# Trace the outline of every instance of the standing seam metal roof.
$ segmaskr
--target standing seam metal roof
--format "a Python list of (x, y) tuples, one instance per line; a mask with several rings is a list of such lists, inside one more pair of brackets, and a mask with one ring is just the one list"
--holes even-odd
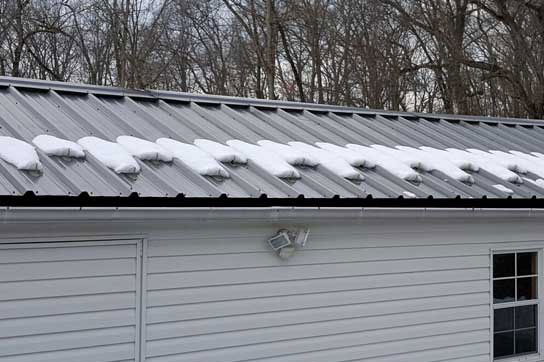
[[(416, 147), (497, 149), (505, 151), (544, 152), (544, 130), (540, 121), (532, 120), (392, 112), (333, 106), (200, 95), (159, 91), (141, 91), (4, 77), (0, 77), (0, 135), (11, 136), (29, 142), (37, 135), (49, 134), (72, 141), (90, 135), (113, 141), (119, 135), (130, 135), (154, 141), (163, 136), (189, 143), (200, 137), (223, 143), (233, 138), (252, 143), (265, 139), (279, 142), (300, 141), (308, 143), (327, 142), (342, 145), (353, 143), (364, 145), (380, 144), (393, 147), (399, 145)], [(245, 165), (225, 165), (232, 177), (222, 180), (200, 176), (180, 161), (159, 164), (139, 161), (143, 171), (136, 176), (118, 175), (89, 155), (83, 160), (50, 157), (37, 150), (45, 168), (42, 175), (20, 171), (0, 159), (0, 196), (28, 194), (54, 196), (139, 197), (173, 198), (183, 196), (187, 198), (263, 198), (358, 199), (371, 197), (377, 199), (397, 198), (412, 192), (419, 198), (449, 199), (454, 198), (544, 198), (544, 189), (527, 181), (517, 186), (483, 170), (472, 174), (477, 183), (469, 185), (450, 178), (438, 171), (420, 172), (423, 182), (416, 184), (399, 178), (380, 167), (358, 170), (366, 177), (363, 182), (351, 182), (322, 168), (298, 168), (302, 176), (299, 180), (279, 179), (252, 162)], [(510, 195), (492, 186), (500, 184), (515, 192)]]

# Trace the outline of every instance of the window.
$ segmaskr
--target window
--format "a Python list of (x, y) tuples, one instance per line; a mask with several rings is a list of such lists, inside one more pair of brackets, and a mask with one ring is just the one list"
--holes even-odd
[(493, 255), (493, 352), (495, 360), (539, 353), (539, 329), (538, 325), (539, 315), (539, 263), (538, 252), (534, 251), (528, 252), (522, 252), (497, 253)]

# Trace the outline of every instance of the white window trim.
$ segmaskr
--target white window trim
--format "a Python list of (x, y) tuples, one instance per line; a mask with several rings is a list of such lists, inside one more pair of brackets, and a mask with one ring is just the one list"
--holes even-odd
[[(543, 254), (543, 249), (529, 249), (497, 248), (490, 250), (490, 326), (490, 360), (504, 362), (544, 362), (544, 322), (543, 313), (544, 309), (543, 296), (543, 265), (544, 263), (542, 258)], [(500, 303), (501, 307), (505, 308), (509, 306), (532, 305), (537, 304), (537, 353), (520, 356), (508, 357), (497, 359), (494, 358), (494, 309), (495, 311), (493, 296), (493, 256), (497, 254), (524, 253), (522, 252), (537, 252), (537, 264), (538, 272), (537, 279), (538, 283), (537, 290), (537, 299), (535, 304), (534, 301), (528, 301), (505, 303)]]

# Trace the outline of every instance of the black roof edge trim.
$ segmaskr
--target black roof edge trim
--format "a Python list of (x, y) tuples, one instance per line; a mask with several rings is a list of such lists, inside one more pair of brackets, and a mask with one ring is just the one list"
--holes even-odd
[(20, 196), (0, 196), (0, 207), (136, 207), (154, 207), (175, 207), (180, 208), (189, 207), (193, 208), (206, 207), (238, 208), (243, 207), (251, 208), (274, 207), (336, 207), (340, 208), (351, 207), (414, 208), (544, 208), (544, 199), (494, 199), (487, 198), (467, 199), (421, 198), (417, 199), (407, 198), (393, 198), (389, 199), (379, 198), (249, 198), (194, 198), (180, 197), (172, 198), (150, 197), (106, 197), (48, 196), (28, 195)]

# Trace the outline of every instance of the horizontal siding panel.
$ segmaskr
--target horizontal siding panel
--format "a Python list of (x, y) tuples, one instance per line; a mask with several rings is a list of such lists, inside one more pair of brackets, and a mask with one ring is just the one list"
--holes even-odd
[(367, 303), (403, 299), (432, 297), (448, 295), (489, 292), (489, 281), (476, 281), (472, 282), (449, 283), (419, 286), (363, 290), (281, 297), (276, 297), (235, 301), (215, 302), (164, 307), (153, 307), (148, 309), (148, 318), (149, 322), (162, 321), (174, 318), (179, 320), (203, 318), (254, 313), (259, 313), (293, 309), (312, 308), (325, 306)]
[(129, 360), (134, 361), (135, 348), (134, 343), (126, 343), (117, 345), (72, 349), (68, 350), (40, 353), (36, 353), (24, 354), (17, 356), (0, 357), (0, 362), (75, 362), (115, 362), (125, 360)]
[[(358, 361), (365, 362), (438, 362), (489, 362), (489, 343), (478, 343), (468, 344), (452, 347), (447, 347), (436, 349), (432, 349), (432, 346), (427, 346), (422, 342), (422, 348), (429, 347), (428, 350), (390, 355), (379, 357), (350, 360), (350, 362), (354, 362)], [(293, 356), (294, 360), (298, 357)], [(473, 356), (479, 354), (479, 356), (473, 357)]]
[[(441, 335), (448, 335), (453, 340), (456, 334), (470, 332), (477, 333), (484, 329), (489, 327), (489, 318), (483, 318), (464, 321), (447, 322), (430, 325), (411, 326), (357, 333), (352, 333), (302, 339), (292, 339), (296, 336), (285, 336), (287, 340), (257, 345), (240, 346), (236, 348), (218, 349), (187, 354), (183, 358), (183, 362), (200, 362), (218, 360), (225, 362), (231, 362), (243, 360), (255, 359), (282, 355), (287, 351), (291, 354), (309, 352), (325, 348), (332, 349), (354, 346), (362, 344), (378, 346), (390, 341), (403, 340)], [(168, 348), (154, 350), (151, 342), (148, 346), (148, 356), (155, 356), (159, 353), (176, 353), (177, 347), (174, 343)], [(489, 338), (489, 331), (485, 331), (486, 338)], [(321, 356), (318, 360), (329, 361)]]
[[(384, 231), (383, 224), (375, 225), (368, 223), (343, 222), (339, 220), (334, 224), (319, 225), (319, 222), (311, 223), (311, 231), (306, 250), (329, 250), (335, 248), (401, 247), (422, 246), (458, 245), (463, 248), (470, 245), (478, 245), (488, 248), (493, 245), (507, 244), (516, 245), (520, 242), (542, 245), (544, 241), (537, 236), (539, 226), (533, 222), (521, 219), (515, 220), (517, 231), (513, 232), (510, 223), (496, 223), (491, 220), (487, 221), (485, 227), (477, 220), (473, 223), (466, 221), (461, 225), (436, 219), (432, 220), (421, 219), (416, 223), (397, 220), (391, 222), (391, 227)], [(149, 245), (149, 256), (226, 254), (269, 251), (266, 240), (277, 232), (278, 227), (264, 228), (253, 230), (251, 225), (246, 233), (247, 226), (239, 225), (234, 231), (219, 226), (215, 228), (184, 229), (182, 236), (177, 230), (170, 236), (165, 232), (154, 234)]]
[(484, 354), (477, 356), (456, 358), (452, 359), (448, 359), (440, 362), (489, 362), (490, 360), (490, 356), (489, 352), (486, 354)]
[[(448, 356), (448, 352), (455, 352), (465, 354), (476, 354), (489, 353), (489, 333), (485, 331), (461, 333), (453, 335), (442, 335), (424, 338), (417, 338), (400, 341), (370, 345), (355, 346), (346, 348), (336, 349), (323, 349), (316, 351), (294, 355), (290, 355), (286, 354), (282, 356), (276, 357), (257, 359), (260, 362), (342, 362), (349, 361), (382, 362), (397, 361), (394, 359), (399, 357), (402, 362), (420, 362), (417, 356), (423, 353), (433, 353), (438, 359), (430, 359), (431, 362), (443, 361), (444, 356)], [(172, 362), (176, 359), (163, 358), (152, 362)], [(401, 359), (405, 355), (408, 359)]]
[(150, 289), (161, 289), (205, 286), (229, 284), (279, 281), (362, 275), (388, 274), (424, 271), (462, 269), (489, 267), (489, 256), (470, 256), (468, 257), (455, 257), (401, 260), (391, 261), (381, 261), (350, 263), (343, 263), (312, 265), (255, 268), (206, 271), (157, 274), (148, 275), (148, 284)]
[[(46, 280), (44, 279), (68, 278), (98, 276), (135, 274), (136, 270), (136, 258), (128, 258), (126, 259), (94, 260), (71, 261), (26, 263), (8, 264), (0, 264), (0, 282), (6, 281)], [(30, 254), (32, 252), (26, 251)]]
[(0, 301), (37, 298), (45, 298), (59, 296), (69, 296), (132, 291), (136, 290), (136, 275), (125, 275), (123, 276), (110, 276), (70, 279), (35, 281), (9, 282), (0, 282)]
[(135, 340), (135, 326), (114, 328), (50, 334), (34, 336), (7, 338), (0, 339), (0, 356), (18, 355), (23, 351), (27, 353), (47, 352), (52, 351), (68, 349), (83, 348), (95, 346), (101, 346), (134, 342)]
[(93, 295), (70, 297), (40, 299), (0, 302), (0, 319), (29, 317), (75, 313), (98, 311), (114, 310), (119, 309), (135, 308), (136, 304), (136, 296), (135, 292), (128, 292), (126, 293), (115, 293), (103, 295)]
[(478, 268), (476, 269), (453, 270), (392, 274), (330, 278), (263, 283), (226, 285), (216, 286), (179, 289), (154, 290), (150, 288), (147, 297), (147, 306), (159, 306), (192, 303), (278, 296), (352, 290), (378, 288), (394, 287), (466, 281), (485, 280), (489, 279), (489, 268)]
[(147, 328), (147, 335), (149, 339), (155, 339), (186, 336), (203, 334), (272, 327), (279, 326), (337, 320), (342, 319), (359, 318), (390, 314), (417, 312), (449, 308), (456, 309), (464, 307), (475, 306), (489, 308), (489, 296), (486, 292), (467, 295), (445, 296), (431, 298), (362, 304), (338, 306), (328, 306), (317, 308), (297, 309), (293, 310), (222, 317), (215, 318), (211, 320), (207, 318), (187, 321), (174, 321), (179, 317), (173, 314), (170, 319), (166, 319), (161, 322), (149, 321)]
[(470, 245), (461, 248), (457, 245), (446, 245), (442, 246), (383, 248), (359, 248), (324, 250), (318, 250), (304, 249), (297, 252), (296, 256), (286, 261), (278, 262), (277, 256), (268, 250), (258, 253), (240, 253), (208, 255), (174, 256), (150, 257), (149, 262), (148, 273), (154, 273), (192, 271), (211, 269), (227, 269), (289, 265), (314, 264), (342, 262), (342, 263), (353, 262), (408, 259), (481, 255), (489, 255), (489, 245)]
[(119, 310), (100, 312), (81, 313), (49, 316), (45, 317), (34, 317), (0, 320), (0, 338), (40, 334), (66, 332), (76, 330), (96, 329), (126, 326), (134, 325), (136, 318), (136, 313), (135, 309), (128, 309), (124, 310)]
[(35, 262), (61, 261), (80, 260), (107, 259), (132, 258), (136, 255), (136, 245), (108, 245), (106, 249), (103, 245), (94, 245), (92, 246), (81, 246), (75, 247), (71, 246), (61, 247), (53, 247), (33, 248), (32, 252), (28, 252), (28, 248), (12, 249), (3, 249), (0, 255), (0, 264), (22, 263)]
[[(220, 333), (179, 338), (172, 336), (167, 336), (168, 339), (154, 340), (152, 330), (148, 330), (148, 348), (149, 352), (156, 350), (159, 355), (161, 350), (170, 351), (176, 349), (175, 353), (182, 353), (193, 351), (232, 347), (242, 345), (259, 344), (284, 340), (288, 336), (296, 336), (297, 339), (324, 336), (332, 334), (338, 334), (355, 333), (373, 330), (404, 327), (426, 324), (431, 328), (438, 323), (472, 318), (476, 321), (482, 318), (489, 318), (489, 306), (478, 306), (447, 310), (439, 310), (391, 315), (387, 315), (327, 321), (318, 323), (284, 326), (273, 328), (255, 329), (226, 333)], [(173, 352), (165, 352), (169, 354)]]

